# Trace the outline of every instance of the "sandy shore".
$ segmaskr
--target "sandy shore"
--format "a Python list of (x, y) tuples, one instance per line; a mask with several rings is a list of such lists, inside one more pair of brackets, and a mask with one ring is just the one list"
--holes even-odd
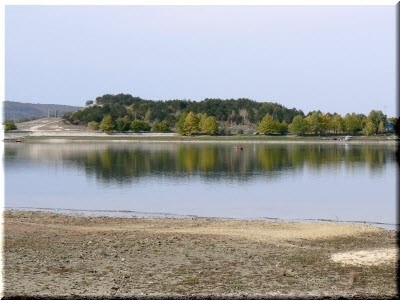
[(49, 213), (7, 211), (4, 215), (4, 295), (46, 295), (50, 296), (73, 295), (116, 295), (120, 296), (139, 295), (268, 295), (301, 296), (320, 295), (347, 296), (351, 295), (366, 296), (393, 296), (396, 292), (396, 233), (375, 227), (349, 224), (315, 223), (297, 223), (265, 221), (223, 220), (198, 218), (192, 219), (84, 217)]

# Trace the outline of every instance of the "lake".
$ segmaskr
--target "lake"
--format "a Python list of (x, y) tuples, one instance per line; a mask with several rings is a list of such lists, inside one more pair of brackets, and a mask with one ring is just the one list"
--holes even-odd
[(243, 151), (235, 149), (233, 144), (211, 143), (145, 143), (121, 142), (74, 142), (64, 143), (46, 142), (4, 143), (5, 192), (5, 208), (16, 209), (39, 209), (124, 216), (187, 216), (259, 219), (264, 218), (275, 218), (285, 220), (308, 220), (323, 219), (337, 221), (358, 221), (372, 223), (390, 229), (395, 229), (396, 219), (396, 178), (397, 170), (396, 145), (309, 144), (243, 144)]

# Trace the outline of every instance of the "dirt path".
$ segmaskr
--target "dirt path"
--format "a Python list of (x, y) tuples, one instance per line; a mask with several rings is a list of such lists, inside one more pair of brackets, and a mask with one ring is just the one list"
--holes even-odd
[(70, 131), (81, 132), (90, 132), (85, 126), (78, 126), (70, 124), (65, 124), (61, 118), (53, 117), (48, 118), (44, 118), (25, 122), (17, 123), (18, 130), (25, 131), (29, 131), (39, 133), (44, 131), (48, 131), (56, 133), (61, 131), (66, 132)]
[[(152, 295), (277, 295), (296, 296), (319, 295), (374, 295), (383, 296), (394, 295), (396, 291), (396, 242), (394, 233), (373, 227), (343, 224), (315, 223), (296, 223), (261, 221), (240, 221), (205, 219), (162, 219), (82, 217), (33, 212), (5, 212), (4, 281), (5, 295), (119, 295), (123, 296), (147, 294)], [(374, 263), (348, 264), (345, 260), (361, 254), (365, 257), (372, 253)]]

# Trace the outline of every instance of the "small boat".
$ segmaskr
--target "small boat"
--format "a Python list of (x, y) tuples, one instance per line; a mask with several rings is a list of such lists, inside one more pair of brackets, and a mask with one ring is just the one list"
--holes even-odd
[(19, 143), (23, 141), (21, 139), (17, 139), (16, 138), (15, 142)]
[(236, 146), (235, 149), (237, 151), (243, 151), (243, 147), (239, 146)]

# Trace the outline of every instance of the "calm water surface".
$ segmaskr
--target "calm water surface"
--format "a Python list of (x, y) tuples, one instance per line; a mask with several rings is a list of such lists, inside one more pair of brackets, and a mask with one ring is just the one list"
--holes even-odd
[(342, 221), (360, 221), (386, 223), (380, 226), (393, 227), (396, 222), (396, 173), (395, 146), (338, 144), (334, 145), (266, 144), (246, 144), (243, 151), (236, 152), (232, 144), (131, 143), (127, 142), (105, 143), (75, 143), (5, 143), (4, 159), (5, 167), (5, 207), (10, 208), (36, 208), (99, 211), (108, 211), (112, 213), (155, 214), (191, 215), (209, 217), (258, 218), (277, 218), (286, 220), (311, 219), (326, 219)]

